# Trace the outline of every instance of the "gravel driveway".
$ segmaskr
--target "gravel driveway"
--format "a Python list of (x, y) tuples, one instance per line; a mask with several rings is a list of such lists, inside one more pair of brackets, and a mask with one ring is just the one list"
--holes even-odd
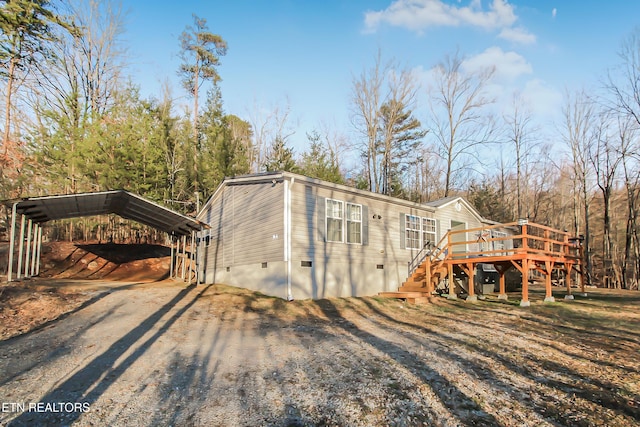
[(287, 302), (224, 286), (188, 286), (175, 282), (144, 283), (94, 283), (77, 286), (90, 296), (87, 302), (61, 319), (32, 332), (0, 342), (0, 425), (210, 426), (301, 425), (490, 425), (637, 425), (640, 421), (638, 311), (631, 313), (634, 329), (606, 330), (608, 324), (597, 324), (589, 331), (566, 322), (557, 316), (564, 311), (533, 304), (531, 309), (484, 301), (475, 305), (441, 300), (426, 306), (405, 306), (402, 302), (372, 298)]

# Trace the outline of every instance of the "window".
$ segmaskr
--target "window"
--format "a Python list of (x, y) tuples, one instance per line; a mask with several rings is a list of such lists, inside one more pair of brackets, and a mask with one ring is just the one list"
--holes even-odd
[(407, 249), (420, 249), (421, 229), (421, 224), (420, 217), (409, 215), (405, 215), (405, 244)]
[(438, 243), (436, 240), (436, 220), (432, 218), (422, 218), (422, 226), (423, 246), (430, 242), (434, 247)]
[(362, 244), (362, 206), (354, 204), (347, 203), (346, 207), (347, 243), (351, 243)]
[(328, 242), (343, 242), (343, 202), (326, 198), (326, 238)]
[(491, 230), (491, 237), (494, 238), (500, 238), (504, 240), (493, 241), (493, 249), (496, 250), (504, 250), (505, 248), (505, 238), (507, 237), (507, 233), (495, 230)]

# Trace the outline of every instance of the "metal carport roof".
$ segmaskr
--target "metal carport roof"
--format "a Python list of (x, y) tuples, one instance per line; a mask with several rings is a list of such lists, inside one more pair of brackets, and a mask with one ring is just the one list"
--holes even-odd
[(209, 226), (193, 218), (186, 216), (129, 192), (124, 190), (112, 190), (114, 191), (93, 192), (28, 198), (4, 201), (5, 205), (11, 208), (15, 205), (17, 213), (24, 215), (35, 223), (42, 223), (52, 220), (107, 214), (116, 214), (126, 219), (130, 219), (176, 236), (190, 235), (192, 231), (199, 231)]

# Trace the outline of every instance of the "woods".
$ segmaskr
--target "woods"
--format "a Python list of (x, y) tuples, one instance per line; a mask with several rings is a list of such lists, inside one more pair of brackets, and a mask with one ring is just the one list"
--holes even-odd
[[(0, 148), (0, 199), (124, 188), (185, 213), (194, 214), (225, 177), (271, 170), (285, 170), (419, 202), (462, 194), (487, 218), (506, 222), (524, 218), (584, 236), (588, 282), (609, 287), (638, 289), (640, 274), (640, 241), (638, 234), (640, 203), (640, 30), (633, 31), (619, 46), (619, 63), (610, 65), (601, 86), (565, 92), (562, 113), (550, 124), (535, 116), (526, 98), (515, 92), (509, 105), (498, 105), (491, 87), (496, 71), (493, 67), (472, 68), (465, 65), (465, 57), (459, 50), (443, 57), (427, 74), (386, 59), (380, 49), (368, 65), (352, 73), (350, 91), (344, 98), (350, 109), (350, 129), (332, 129), (319, 122), (313, 131), (301, 131), (289, 105), (266, 108), (258, 105), (244, 117), (226, 112), (220, 81), (225, 78), (220, 69), (226, 58), (234, 56), (234, 46), (203, 17), (193, 14), (193, 21), (174, 41), (182, 62), (175, 74), (189, 98), (184, 104), (168, 81), (161, 92), (145, 99), (131, 78), (123, 12), (116, 3), (105, 1), (4, 0), (0, 2), (0, 69), (2, 97), (2, 142)], [(304, 148), (295, 148), (296, 139)]]

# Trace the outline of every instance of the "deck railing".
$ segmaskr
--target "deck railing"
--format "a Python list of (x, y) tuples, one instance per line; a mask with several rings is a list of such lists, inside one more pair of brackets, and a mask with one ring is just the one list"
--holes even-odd
[(411, 276), (415, 270), (419, 267), (428, 256), (434, 261), (442, 258), (446, 253), (442, 248), (444, 244), (447, 240), (449, 232), (441, 238), (441, 240), (435, 245), (430, 242), (424, 245), (422, 249), (416, 254), (412, 260), (408, 262), (408, 272), (407, 277)]
[[(511, 223), (460, 230), (450, 230), (447, 234), (446, 248), (449, 252), (452, 259), (460, 259), (477, 257), (524, 255), (524, 254), (563, 258), (580, 259), (580, 249), (576, 239), (567, 232), (554, 229), (540, 224), (512, 222)], [(509, 229), (516, 230), (517, 234), (502, 236), (494, 236), (491, 230)], [(469, 239), (469, 233), (473, 234), (473, 239)]]

